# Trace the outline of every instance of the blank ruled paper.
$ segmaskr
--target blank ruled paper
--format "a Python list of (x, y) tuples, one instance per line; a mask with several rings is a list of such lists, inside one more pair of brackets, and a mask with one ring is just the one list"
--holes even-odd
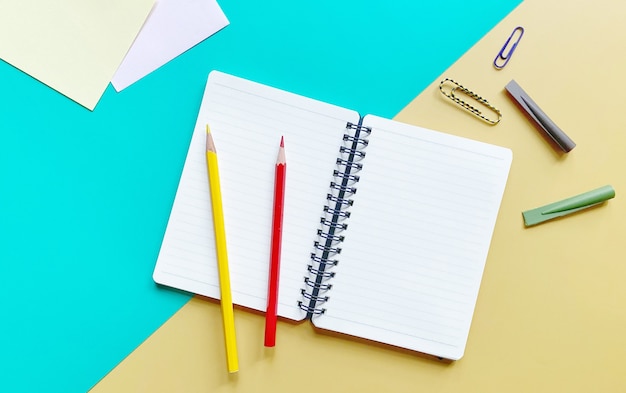
[(363, 165), (341, 253), (324, 315), (314, 319), (315, 326), (452, 359), (459, 359), (463, 354), (491, 239), (512, 158), (510, 150), (466, 139), (403, 124), (373, 116), (365, 116), (363, 124), (373, 128)]
[(219, 287), (205, 155), (205, 127), (208, 122), (216, 145), (219, 163), (233, 299), (233, 303), (265, 312), (267, 301), (275, 163), (281, 136), (284, 136), (287, 165), (283, 239), (278, 314), (298, 321), (306, 315), (297, 306), (317, 228), (347, 121), (358, 122), (359, 117), (356, 112), (323, 103), (217, 72), (211, 72), (153, 276), (156, 283), (219, 299)]

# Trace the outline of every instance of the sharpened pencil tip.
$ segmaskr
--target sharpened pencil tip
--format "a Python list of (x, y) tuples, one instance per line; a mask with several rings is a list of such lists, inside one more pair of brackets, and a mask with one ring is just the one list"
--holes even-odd
[(278, 152), (277, 160), (277, 164), (285, 164), (286, 162), (285, 152), (284, 143), (284, 137), (281, 136), (281, 140), (280, 145)]
[(206, 126), (206, 151), (209, 152), (216, 152), (215, 144), (214, 143), (208, 123)]

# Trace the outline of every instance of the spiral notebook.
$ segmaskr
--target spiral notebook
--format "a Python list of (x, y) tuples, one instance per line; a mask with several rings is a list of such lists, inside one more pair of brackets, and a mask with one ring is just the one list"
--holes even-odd
[(226, 231), (234, 303), (250, 309), (265, 311), (269, 269), (274, 169), (279, 140), (283, 135), (287, 157), (287, 173), (278, 315), (295, 321), (310, 319), (316, 327), (453, 360), (463, 357), (481, 279), (513, 154), (507, 149), (370, 115), (361, 118), (357, 112), (215, 71), (209, 76), (192, 139), (153, 276), (156, 283), (218, 299), (219, 287), (205, 157), (205, 126), (209, 123), (219, 156)]

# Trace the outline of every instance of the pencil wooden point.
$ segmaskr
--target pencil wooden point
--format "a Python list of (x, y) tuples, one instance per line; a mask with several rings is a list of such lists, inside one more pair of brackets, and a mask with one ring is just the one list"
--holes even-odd
[(211, 134), (211, 133), (208, 123), (206, 126), (206, 151), (209, 152), (216, 152), (215, 144)]
[(285, 138), (281, 137), (281, 141), (276, 164), (284, 164), (286, 163), (286, 159), (284, 145), (284, 139)]

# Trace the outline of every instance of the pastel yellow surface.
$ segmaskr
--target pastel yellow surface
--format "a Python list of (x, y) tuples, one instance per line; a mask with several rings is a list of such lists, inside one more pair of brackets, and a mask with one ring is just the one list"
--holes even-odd
[(16, 1), (0, 0), (0, 58), (89, 109), (94, 108), (144, 23), (154, 4), (154, 0), (78, 0), (36, 1), (24, 0)]
[[(427, 391), (432, 392), (613, 392), (626, 390), (626, 256), (624, 211), (626, 204), (626, 115), (620, 89), (626, 83), (626, 32), (623, 28), (626, 3), (616, 0), (553, 2), (526, 0), (399, 114), (397, 120), (509, 147), (513, 150), (513, 164), (496, 227), (465, 355), (462, 359), (449, 365), (403, 352), (318, 333), (307, 323), (299, 325), (278, 322), (277, 345), (272, 351), (263, 347), (264, 316), (236, 309), (235, 313), (240, 352), (240, 374), (228, 375), (223, 368), (224, 350), (221, 340), (219, 305), (201, 298), (194, 298), (92, 390), (96, 392), (316, 392), (320, 391), (381, 392)], [(599, 207), (526, 230), (520, 212), (607, 184), (616, 188), (616, 198)], [(504, 85), (514, 78), (556, 123), (579, 145), (570, 154), (558, 154), (506, 95)], [(491, 127), (453, 104), (439, 92), (438, 83), (445, 77), (452, 78), (485, 97), (503, 112), (501, 124)], [(491, 62), (513, 29), (522, 24), (527, 30), (509, 64), (501, 72), (494, 69)], [(450, 27), (463, 31), (463, 23), (448, 21)]]

